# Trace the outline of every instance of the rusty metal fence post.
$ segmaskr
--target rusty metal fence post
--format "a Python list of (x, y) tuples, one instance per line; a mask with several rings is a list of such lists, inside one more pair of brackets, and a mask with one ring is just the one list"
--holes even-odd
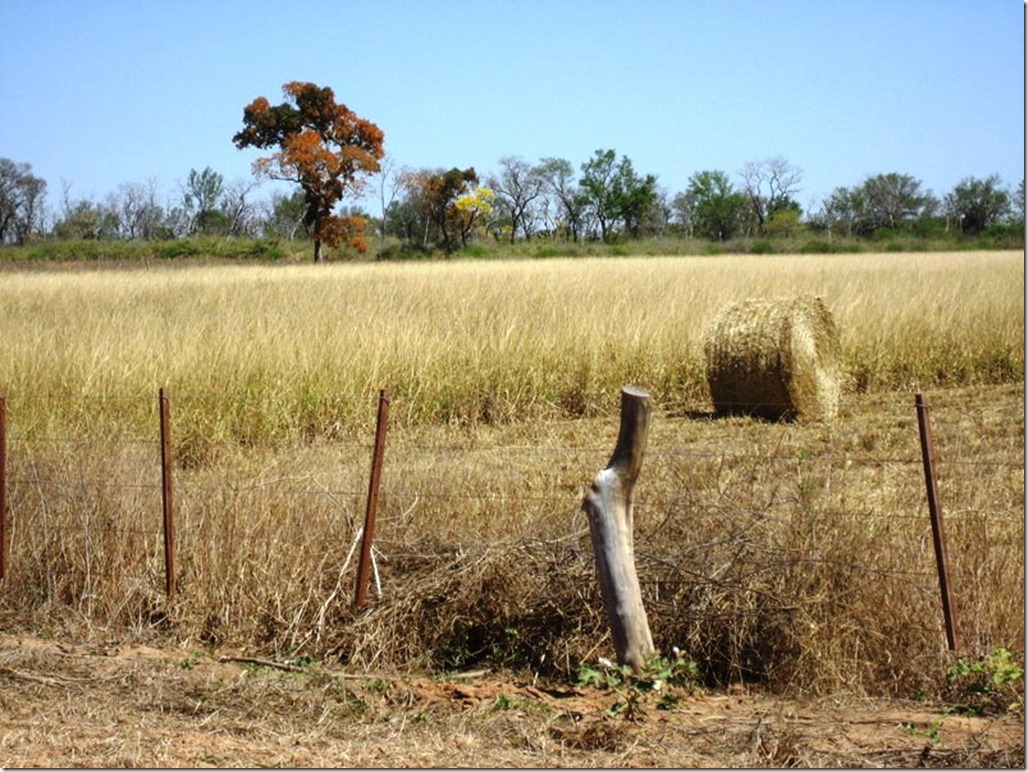
[(7, 477), (6, 430), (6, 396), (0, 393), (0, 581), (6, 577), (7, 567)]
[(956, 651), (959, 646), (955, 628), (955, 615), (950, 590), (947, 552), (940, 505), (937, 482), (934, 470), (934, 452), (929, 415), (930, 406), (925, 402), (922, 394), (916, 394), (915, 399), (918, 421), (929, 511), (931, 522), (947, 639), (949, 650)]
[(367, 588), (371, 563), (374, 530), (377, 511), (377, 504), (388, 417), (389, 398), (386, 389), (381, 389), (379, 397), (376, 430), (365, 518), (357, 574), (354, 605), (359, 610), (365, 605)]
[(160, 439), (162, 482), (162, 503), (166, 594), (169, 598), (175, 595), (175, 554), (174, 521), (171, 438), (170, 433), (169, 399), (167, 391), (163, 388), (159, 388)]

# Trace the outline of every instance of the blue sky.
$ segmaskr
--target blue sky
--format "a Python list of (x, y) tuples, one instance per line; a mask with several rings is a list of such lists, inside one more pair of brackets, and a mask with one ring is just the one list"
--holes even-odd
[(56, 207), (66, 182), (73, 198), (101, 199), (121, 183), (156, 179), (163, 194), (174, 196), (190, 170), (210, 166), (230, 181), (249, 178), (256, 151), (237, 151), (230, 138), (241, 127), (242, 108), (259, 94), (280, 103), (282, 83), (298, 79), (332, 87), (338, 100), (384, 129), (388, 156), (399, 166), (442, 168), (474, 166), (483, 178), (503, 156), (568, 158), (577, 168), (599, 148), (630, 157), (638, 173), (653, 173), (671, 195), (683, 190), (694, 172), (717, 169), (736, 176), (745, 163), (780, 156), (804, 170), (798, 202), (810, 209), (837, 186), (855, 186), (869, 175), (894, 171), (914, 176), (941, 197), (963, 178), (998, 173), (1012, 189), (1024, 177), (1024, 8), (1011, 0), (776, 0), (392, 0), (276, 2), (232, 0), (0, 0), (0, 156), (27, 163), (49, 183), (49, 204)]

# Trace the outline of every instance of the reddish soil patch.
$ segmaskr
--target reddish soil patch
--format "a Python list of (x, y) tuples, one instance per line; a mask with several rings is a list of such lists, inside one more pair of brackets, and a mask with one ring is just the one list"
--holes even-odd
[(0, 765), (15, 767), (173, 767), (177, 766), (396, 767), (404, 766), (553, 767), (659, 766), (663, 767), (832, 766), (879, 767), (1024, 767), (1024, 716), (1010, 714), (988, 718), (953, 715), (939, 705), (847, 698), (793, 701), (741, 690), (724, 693), (680, 694), (667, 711), (648, 697), (636, 716), (609, 715), (617, 696), (599, 690), (503, 678), (490, 672), (444, 677), (385, 674), (351, 674), (319, 664), (293, 670), (234, 660), (229, 655), (114, 642), (83, 644), (0, 634)]

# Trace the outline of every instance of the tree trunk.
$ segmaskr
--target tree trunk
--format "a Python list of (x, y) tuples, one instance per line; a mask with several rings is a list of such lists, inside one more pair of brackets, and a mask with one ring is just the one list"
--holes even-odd
[(610, 626), (619, 664), (627, 664), (637, 672), (641, 671), (655, 650), (644, 607), (634, 557), (632, 491), (640, 470), (647, 442), (651, 410), (651, 398), (647, 391), (627, 386), (622, 388), (620, 429), (614, 452), (606, 468), (599, 472), (584, 499), (582, 506), (588, 517), (593, 548), (603, 601)]
[(322, 243), (320, 239), (315, 238), (314, 243), (314, 263), (321, 263), (323, 260), (322, 247)]

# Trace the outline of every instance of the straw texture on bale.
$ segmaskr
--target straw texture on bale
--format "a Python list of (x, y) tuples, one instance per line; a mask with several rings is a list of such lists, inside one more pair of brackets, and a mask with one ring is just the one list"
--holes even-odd
[(709, 326), (705, 338), (706, 375), (715, 411), (719, 415), (752, 415), (774, 420), (826, 420), (837, 416), (841, 385), (841, 350), (838, 333), (832, 315), (821, 299), (811, 294), (791, 298), (757, 298), (745, 300), (722, 311)]

